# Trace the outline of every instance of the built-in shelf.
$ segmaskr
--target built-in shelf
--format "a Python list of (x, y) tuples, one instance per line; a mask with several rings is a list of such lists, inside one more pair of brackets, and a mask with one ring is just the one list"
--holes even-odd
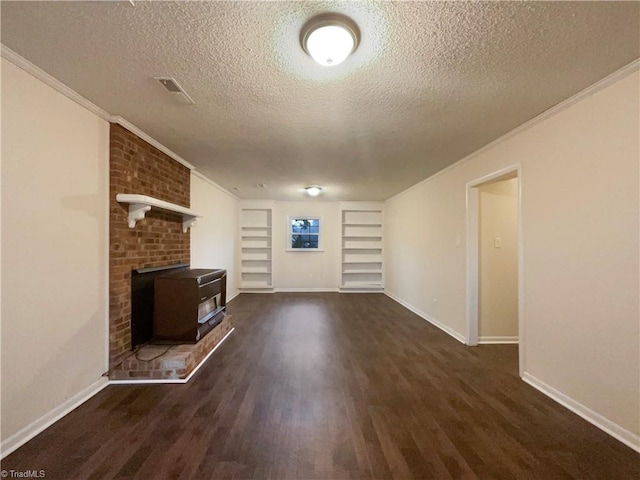
[(247, 291), (264, 290), (273, 290), (272, 275), (271, 245), (272, 227), (272, 208), (266, 207), (242, 206), (240, 210), (241, 248), (241, 277), (240, 288)]
[(343, 265), (346, 264), (382, 264), (382, 260), (352, 260), (348, 261), (342, 261)]
[(383, 288), (382, 224), (383, 218), (382, 206), (371, 208), (360, 208), (349, 205), (342, 209), (341, 215), (342, 219), (342, 247), (341, 290), (358, 290), (377, 291)]
[(116, 200), (120, 203), (124, 203), (129, 204), (128, 223), (129, 228), (134, 228), (137, 222), (145, 218), (146, 213), (153, 209), (174, 213), (181, 215), (183, 220), (183, 232), (186, 232), (201, 216), (197, 214), (193, 211), (185, 207), (144, 195), (134, 194), (116, 194)]
[(241, 288), (246, 289), (267, 289), (271, 290), (273, 288), (271, 284), (271, 283), (256, 281), (249, 281), (243, 280)]
[(349, 275), (368, 274), (382, 274), (382, 270), (381, 269), (375, 270), (370, 270), (358, 269), (360, 270), (356, 270), (342, 271), (343, 275)]
[(341, 288), (345, 289), (352, 288), (356, 288), (361, 289), (365, 288), (368, 289), (373, 288), (377, 289), (382, 288), (382, 283), (380, 282), (348, 282), (341, 285)]

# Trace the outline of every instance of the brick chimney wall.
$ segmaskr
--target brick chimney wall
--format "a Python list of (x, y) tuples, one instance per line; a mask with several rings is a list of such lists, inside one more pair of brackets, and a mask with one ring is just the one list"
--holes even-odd
[(190, 263), (190, 232), (182, 233), (182, 216), (152, 210), (131, 229), (127, 226), (128, 204), (121, 204), (116, 201), (116, 194), (123, 193), (146, 195), (186, 207), (190, 207), (190, 173), (189, 169), (119, 125), (110, 124), (110, 228), (109, 337), (110, 369), (131, 351), (131, 271), (135, 269)]

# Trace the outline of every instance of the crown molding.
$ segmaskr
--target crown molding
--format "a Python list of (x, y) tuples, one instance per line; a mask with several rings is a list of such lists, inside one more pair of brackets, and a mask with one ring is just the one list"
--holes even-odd
[(107, 112), (91, 102), (60, 81), (55, 78), (20, 55), (3, 44), (1, 46), (1, 56), (18, 67), (40, 80), (46, 84), (104, 120), (109, 121), (110, 116)]
[[(5, 45), (1, 43), (1, 57), (9, 61), (54, 89), (106, 121), (118, 124), (135, 134), (193, 172), (196, 172), (195, 167), (180, 156), (122, 117), (110, 114)], [(452, 169), (474, 158), (523, 131), (528, 129), (615, 82), (640, 69), (640, 58), (639, 58), (565, 100), (552, 107), (463, 158), (382, 202), (386, 202), (404, 195)], [(197, 176), (234, 198), (238, 198), (198, 171)]]
[(240, 199), (240, 207), (249, 209), (256, 208), (265, 208), (269, 207), (273, 208), (278, 203), (282, 203), (275, 200), (267, 199)]
[(553, 116), (565, 109), (605, 88), (640, 69), (640, 57), (630, 63), (615, 71), (602, 79), (546, 110), (498, 138), (450, 165), (402, 191), (385, 200), (385, 203), (402, 196), (476, 157), (524, 131)]
[(11, 49), (5, 45), (1, 43), (1, 56), (8, 61), (30, 74), (55, 90), (96, 115), (100, 118), (108, 122), (117, 124), (128, 130), (167, 155), (174, 160), (193, 171), (196, 167), (122, 117), (110, 114), (87, 99), (69, 87)]
[(153, 146), (167, 155), (177, 162), (188, 168), (191, 171), (195, 170), (195, 166), (185, 160), (174, 152), (157, 141), (152, 137), (122, 117), (118, 116), (110, 115), (108, 119), (109, 123), (115, 123), (121, 126)]

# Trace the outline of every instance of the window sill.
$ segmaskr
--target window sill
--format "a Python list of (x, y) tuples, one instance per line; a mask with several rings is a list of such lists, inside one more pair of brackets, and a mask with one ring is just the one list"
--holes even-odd
[(287, 247), (286, 252), (303, 253), (323, 253), (325, 249), (294, 249), (288, 248)]

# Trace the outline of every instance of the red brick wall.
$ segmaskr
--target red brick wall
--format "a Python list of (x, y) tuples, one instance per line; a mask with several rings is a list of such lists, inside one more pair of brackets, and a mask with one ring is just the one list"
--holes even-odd
[(190, 170), (119, 125), (111, 123), (110, 134), (110, 278), (109, 334), (110, 368), (116, 365), (131, 349), (131, 270), (190, 262), (190, 233), (182, 233), (182, 220), (181, 216), (150, 210), (144, 219), (137, 222), (135, 228), (129, 229), (127, 221), (128, 205), (118, 203), (115, 196), (119, 193), (143, 194), (186, 207), (190, 207)]

